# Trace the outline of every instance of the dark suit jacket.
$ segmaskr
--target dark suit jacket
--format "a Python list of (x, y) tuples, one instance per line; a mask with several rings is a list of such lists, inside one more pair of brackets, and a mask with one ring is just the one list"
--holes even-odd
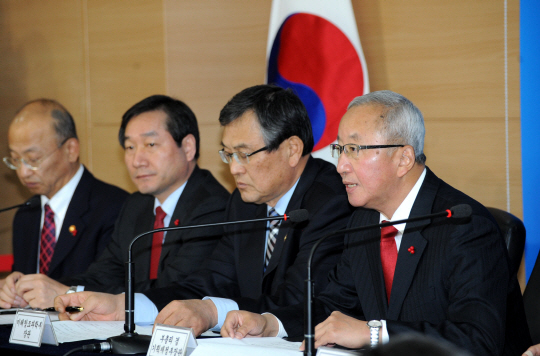
[[(88, 267), (101, 253), (110, 240), (116, 219), (123, 203), (128, 195), (125, 191), (96, 179), (85, 167), (83, 174), (69, 204), (48, 272), (48, 276), (55, 279), (84, 272)], [(36, 273), (40, 236), (41, 204), (34, 208), (21, 208), (15, 215), (13, 225), (13, 248), (14, 260), (13, 271), (19, 271), (26, 274)], [(76, 235), (74, 237), (68, 228), (73, 225), (77, 228)], [(39, 199), (38, 195), (31, 199)]]
[[(180, 230), (167, 232), (162, 249), (157, 280), (149, 280), (150, 259), (152, 240), (152, 235), (148, 235), (138, 240), (133, 246), (132, 255), (135, 266), (135, 291), (139, 292), (152, 288), (165, 286), (188, 275), (200, 266), (204, 258), (209, 256), (223, 233), (222, 227)], [(98, 260), (90, 266), (84, 274), (60, 281), (68, 285), (84, 285), (86, 290), (114, 293), (124, 292), (125, 281), (125, 265), (129, 245), (134, 237), (153, 228), (154, 220), (154, 196), (134, 193), (127, 200), (122, 209), (115, 227), (112, 240)], [(188, 180), (176, 206), (169, 227), (175, 227), (175, 220), (179, 221), (178, 226), (184, 226), (220, 222), (224, 220), (225, 207), (230, 194), (219, 183), (209, 171), (196, 167)]]
[(540, 257), (540, 253), (537, 257), (533, 270), (527, 283), (523, 298), (526, 310), (526, 314), (533, 344), (537, 344), (540, 343)]
[[(297, 224), (282, 222), (279, 230), (273, 255), (264, 275), (263, 268), (266, 239), (266, 222), (227, 226), (225, 234), (210, 258), (206, 260), (202, 269), (170, 288), (150, 290), (145, 293), (160, 310), (172, 300), (201, 298), (205, 296), (223, 297), (235, 300), (241, 309), (257, 312), (266, 310), (272, 307), (291, 304), (302, 300), (308, 255), (314, 243), (328, 232), (344, 228), (351, 212), (344, 187), (334, 165), (324, 161), (310, 157), (287, 207), (287, 212), (297, 209), (307, 209), (309, 213), (309, 221)], [(338, 261), (343, 248), (343, 235), (325, 241), (319, 248), (314, 259), (315, 268), (312, 275), (320, 292), (327, 283), (327, 273)], [(243, 202), (238, 191), (234, 191), (227, 208), (227, 221), (261, 218), (267, 216), (267, 204), (258, 205)]]
[[(362, 320), (386, 320), (390, 337), (396, 334), (408, 332), (419, 332), (450, 341), (477, 355), (497, 355), (504, 354), (519, 355), (526, 350), (528, 332), (517, 282), (514, 276), (510, 277), (510, 268), (506, 249), (496, 222), (482, 205), (440, 180), (428, 169), (425, 179), (410, 213), (411, 217), (425, 215), (442, 211), (459, 204), (470, 204), (473, 212), (471, 219), (452, 220), (441, 218), (408, 223), (401, 242), (393, 283), (390, 302), (387, 301), (380, 256), (380, 228), (350, 234), (346, 238), (346, 248), (340, 262), (330, 276), (330, 282), (327, 288), (316, 301), (316, 323), (321, 322), (335, 310)], [(289, 336), (302, 335), (302, 307), (272, 311), (283, 322)], [(379, 224), (379, 212), (360, 208), (352, 216), (349, 227)], [(507, 297), (510, 301), (505, 344), (505, 319), (507, 312)], [(407, 250), (414, 245), (414, 255)]]

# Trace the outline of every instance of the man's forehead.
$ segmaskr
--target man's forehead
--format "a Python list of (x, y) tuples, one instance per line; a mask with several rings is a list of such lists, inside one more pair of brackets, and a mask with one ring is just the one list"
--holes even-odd
[(262, 136), (260, 124), (258, 122), (253, 113), (246, 113), (224, 127), (221, 145), (224, 147), (235, 150), (243, 148), (248, 149), (259, 149), (261, 145), (264, 145), (264, 140)]

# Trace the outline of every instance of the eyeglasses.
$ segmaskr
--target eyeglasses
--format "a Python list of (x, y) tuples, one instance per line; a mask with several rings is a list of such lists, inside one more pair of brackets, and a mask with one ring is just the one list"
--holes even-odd
[(265, 147), (264, 147), (253, 152), (248, 154), (240, 151), (231, 153), (225, 152), (224, 149), (220, 150), (219, 153), (221, 158), (224, 163), (230, 164), (234, 156), (235, 161), (240, 164), (248, 164), (249, 162), (249, 157), (255, 154), (269, 149), (266, 145)]
[(365, 145), (363, 146), (351, 143), (342, 146), (338, 144), (331, 144), (330, 146), (331, 154), (333, 158), (339, 158), (339, 157), (343, 151), (347, 157), (352, 158), (356, 158), (361, 150), (372, 149), (388, 148), (395, 147), (403, 147), (406, 145)]
[(63, 141), (57, 148), (52, 151), (47, 155), (37, 159), (28, 159), (20, 158), (4, 157), (3, 160), (7, 167), (13, 170), (16, 170), (20, 168), (22, 163), (29, 169), (35, 171), (39, 169), (40, 164), (44, 162), (48, 158), (59, 149), (60, 149), (69, 138)]

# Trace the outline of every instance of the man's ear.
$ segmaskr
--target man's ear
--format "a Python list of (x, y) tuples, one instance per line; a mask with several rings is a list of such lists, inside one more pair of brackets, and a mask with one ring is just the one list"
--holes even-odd
[(415, 163), (415, 154), (414, 149), (411, 145), (406, 145), (400, 149), (401, 155), (399, 158), (398, 169), (397, 173), (400, 178), (406, 175), (413, 167)]
[(191, 134), (187, 134), (182, 140), (182, 150), (183, 148), (185, 155), (186, 153), (186, 158), (188, 161), (192, 161), (195, 159), (195, 155), (197, 152), (197, 143), (195, 142), (195, 138), (196, 137)]
[(66, 150), (67, 154), (68, 160), (70, 163), (74, 163), (78, 161), (80, 152), (80, 145), (78, 139), (74, 138), (69, 138), (64, 144), (64, 149)]
[(182, 140), (182, 144), (181, 146), (184, 151), (186, 155), (186, 159), (189, 161), (195, 160), (194, 159), (196, 152), (196, 142), (195, 137), (191, 134), (187, 134)]
[(289, 162), (290, 167), (296, 167), (302, 156), (304, 145), (303, 141), (297, 136), (292, 136), (285, 141), (287, 146), (286, 146)]

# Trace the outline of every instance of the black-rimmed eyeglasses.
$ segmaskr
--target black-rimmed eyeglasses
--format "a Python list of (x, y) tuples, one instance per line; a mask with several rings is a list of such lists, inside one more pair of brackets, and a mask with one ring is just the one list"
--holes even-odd
[(267, 150), (269, 148), (266, 146), (262, 148), (255, 151), (251, 153), (246, 153), (239, 151), (231, 153), (225, 152), (223, 148), (221, 151), (220, 149), (219, 154), (223, 162), (229, 164), (232, 162), (233, 156), (235, 160), (235, 161), (240, 164), (248, 164), (249, 162), (249, 157), (257, 153)]

